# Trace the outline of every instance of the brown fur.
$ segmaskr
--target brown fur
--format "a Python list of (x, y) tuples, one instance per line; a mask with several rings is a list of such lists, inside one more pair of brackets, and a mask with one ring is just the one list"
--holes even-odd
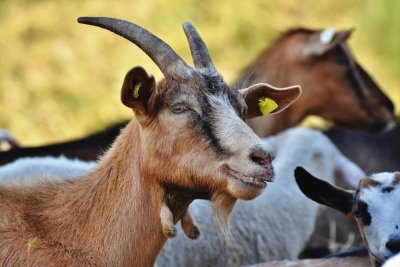
[[(104, 158), (94, 170), (80, 178), (69, 181), (57, 182), (43, 182), (30, 187), (21, 186), (8, 188), (3, 186), (0, 190), (2, 220), (0, 226), (0, 249), (2, 265), (26, 265), (28, 260), (27, 254), (28, 240), (36, 237), (36, 241), (31, 248), (29, 260), (30, 264), (37, 266), (65, 265), (74, 266), (123, 266), (135, 264), (137, 266), (151, 266), (162, 245), (165, 241), (158, 218), (162, 203), (162, 189), (155, 179), (136, 168), (127, 168), (126, 159), (129, 158), (131, 163), (136, 165), (140, 163), (140, 148), (137, 141), (140, 137), (138, 124), (133, 122), (127, 128)], [(147, 239), (146, 246), (142, 241)], [(142, 211), (145, 205), (146, 212)]]
[[(163, 203), (161, 209), (160, 216), (161, 222), (163, 229), (164, 234), (167, 238), (171, 238), (176, 236), (177, 231), (175, 225), (172, 212), (169, 208), (166, 203)], [(197, 239), (200, 234), (200, 232), (188, 210), (187, 209), (181, 219), (181, 225), (184, 232), (188, 238), (193, 239)]]
[[(153, 171), (150, 176), (146, 168), (132, 168), (128, 166), (144, 166), (144, 162), (153, 161), (152, 158), (143, 157), (141, 144), (145, 142), (138, 123), (133, 120), (127, 127), (99, 164), (88, 174), (76, 179), (59, 182), (42, 182), (29, 187), (23, 185), (10, 187), (4, 186), (0, 187), (0, 207), (2, 220), (0, 224), (0, 264), (5, 265), (27, 265), (46, 266), (52, 265), (61, 266), (151, 266), (166, 239), (163, 230), (159, 216), (163, 204), (164, 190)], [(166, 199), (174, 217), (174, 222), (184, 214), (190, 201), (179, 201), (179, 203), (172, 203)], [(28, 245), (31, 238), (36, 240), (28, 251)], [(174, 199), (181, 199), (178, 195)], [(130, 159), (128, 164), (126, 159)]]
[(365, 177), (367, 178), (363, 178), (360, 182), (359, 187), (358, 185), (358, 190), (362, 190), (368, 187), (372, 187), (377, 186), (380, 184), (379, 182), (369, 177)]
[(393, 184), (395, 185), (400, 183), (400, 172), (396, 172), (394, 173)]
[[(296, 29), (284, 34), (262, 53), (252, 65), (248, 68), (236, 83), (241, 86), (248, 83), (266, 82), (278, 86), (285, 86), (295, 83), (299, 84), (303, 90), (301, 98), (289, 108), (282, 112), (268, 118), (259, 118), (247, 121), (251, 128), (260, 136), (266, 136), (277, 133), (285, 129), (296, 125), (309, 115), (317, 115), (336, 124), (354, 128), (366, 128), (381, 127), (393, 118), (393, 105), (371, 78), (367, 82), (356, 67), (357, 63), (349, 51), (346, 41), (352, 31), (338, 31), (331, 43), (324, 46), (319, 41), (319, 35), (321, 31), (302, 29)], [(336, 108), (340, 106), (340, 113)]]

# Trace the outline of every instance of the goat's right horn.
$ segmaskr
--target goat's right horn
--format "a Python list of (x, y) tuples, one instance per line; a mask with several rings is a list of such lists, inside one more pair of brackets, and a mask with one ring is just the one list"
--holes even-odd
[(192, 55), (194, 63), (196, 68), (208, 68), (212, 70), (215, 70), (211, 57), (210, 57), (208, 49), (206, 45), (195, 28), (191, 23), (187, 22), (183, 23), (183, 28), (188, 40)]
[(132, 42), (145, 52), (157, 65), (164, 75), (169, 75), (178, 74), (188, 68), (190, 68), (175, 52), (171, 47), (159, 38), (145, 29), (133, 23), (119, 19), (104, 17), (79, 17), (77, 21), (80, 23), (96, 26), (109, 30), (127, 39)]

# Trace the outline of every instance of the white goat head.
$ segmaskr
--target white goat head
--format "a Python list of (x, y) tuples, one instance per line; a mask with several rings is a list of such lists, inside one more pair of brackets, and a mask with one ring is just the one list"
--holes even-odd
[(304, 194), (311, 199), (321, 204), (331, 207), (340, 211), (347, 215), (353, 216), (357, 223), (362, 237), (370, 255), (371, 261), (374, 266), (380, 266), (387, 259), (400, 251), (400, 215), (398, 211), (400, 204), (400, 172), (386, 172), (374, 174), (370, 177), (364, 178), (360, 181), (357, 190), (346, 190), (330, 184), (313, 176), (302, 168), (298, 167), (295, 171), (296, 181)]

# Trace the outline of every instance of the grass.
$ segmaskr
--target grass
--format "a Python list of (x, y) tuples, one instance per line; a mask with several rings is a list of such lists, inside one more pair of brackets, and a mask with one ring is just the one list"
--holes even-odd
[(182, 21), (191, 21), (198, 29), (207, 43), (216, 65), (227, 81), (232, 82), (242, 69), (254, 59), (260, 51), (282, 32), (289, 28), (301, 26), (315, 28), (333, 27), (338, 28), (355, 28), (350, 44), (357, 58), (374, 77), (395, 102), (398, 113), (400, 106), (400, 48), (399, 44), (400, 17), (396, 15), (396, 10), (400, 10), (400, 4), (397, 0), (305, 1), (286, 0), (282, 1), (270, 1), (262, 0), (242, 1), (148, 0), (122, 1), (76, 0), (0, 0), (0, 94), (0, 128), (6, 128), (25, 145), (33, 145), (76, 137), (102, 128), (106, 125), (132, 116), (130, 111), (119, 103), (119, 93), (125, 72), (134, 65), (142, 65), (159, 79), (161, 75), (154, 63), (140, 50), (125, 40), (102, 30), (76, 23), (76, 17), (85, 15), (117, 17), (133, 21), (149, 29), (167, 42), (187, 61), (191, 62), (190, 52), (181, 27)]

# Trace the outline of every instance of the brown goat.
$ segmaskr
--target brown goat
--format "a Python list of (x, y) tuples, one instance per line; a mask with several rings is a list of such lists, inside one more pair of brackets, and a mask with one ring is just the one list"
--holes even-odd
[(278, 133), (287, 128), (297, 125), (308, 115), (317, 115), (336, 124), (352, 128), (375, 129), (381, 128), (394, 118), (394, 107), (392, 103), (373, 80), (352, 56), (346, 41), (351, 34), (351, 30), (339, 31), (335, 33), (331, 31), (331, 39), (323, 38), (327, 31), (303, 29), (295, 29), (284, 34), (260, 55), (256, 60), (244, 73), (237, 83), (243, 85), (250, 83), (264, 82), (280, 86), (285, 86), (294, 82), (301, 85), (303, 89), (302, 97), (294, 105), (282, 112), (268, 118), (258, 118), (248, 121), (248, 125), (261, 137)]
[(159, 216), (164, 202), (168, 206), (175, 222), (182, 218), (190, 202), (196, 198), (213, 199), (217, 219), (227, 220), (236, 199), (251, 199), (259, 195), (273, 176), (271, 151), (251, 130), (242, 119), (260, 116), (261, 112), (257, 104), (260, 98), (270, 98), (279, 105), (273, 112), (281, 111), (300, 96), (300, 87), (293, 87), (279, 90), (263, 83), (239, 91), (229, 88), (215, 69), (204, 43), (192, 25), (188, 23), (183, 24), (193, 56), (195, 68), (190, 67), (163, 41), (146, 30), (132, 23), (112, 18), (81, 17), (78, 22), (105, 28), (133, 42), (152, 58), (166, 77), (158, 83), (140, 67), (134, 68), (127, 73), (122, 87), (121, 98), (123, 104), (135, 111), (135, 117), (122, 132), (95, 168), (81, 177), (60, 181), (48, 179), (26, 184), (1, 184), (0, 192), (0, 266), (152, 266), (158, 253), (166, 240)]

